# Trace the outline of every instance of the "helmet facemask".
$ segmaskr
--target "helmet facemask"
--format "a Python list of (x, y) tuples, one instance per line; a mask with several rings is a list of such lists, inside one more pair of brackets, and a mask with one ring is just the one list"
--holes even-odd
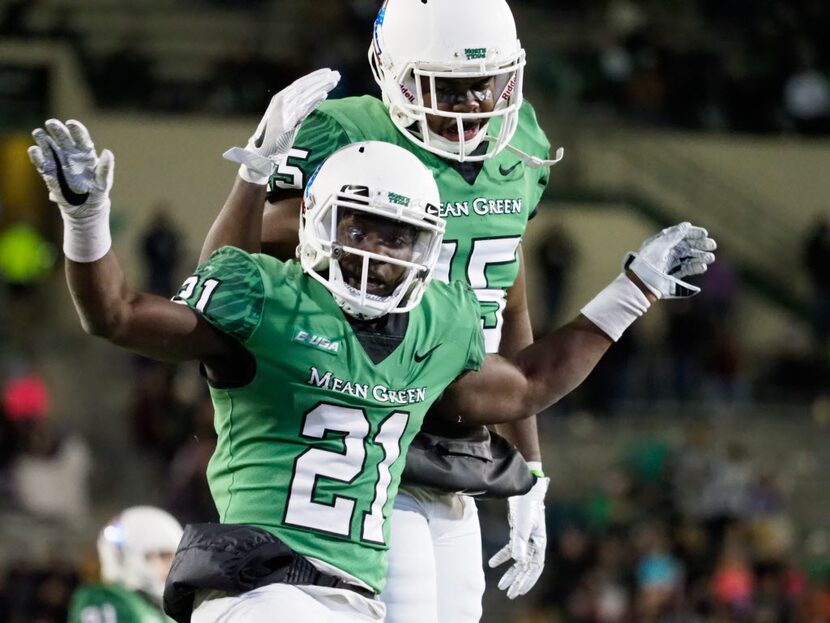
[[(429, 281), (440, 251), (445, 223), (437, 215), (437, 206), (429, 206), (391, 191), (346, 185), (338, 192), (330, 195), (319, 205), (315, 205), (314, 197), (306, 194), (301, 227), (300, 258), (305, 271), (331, 291), (337, 303), (348, 314), (359, 319), (371, 319), (390, 313), (408, 312), (418, 304)], [(356, 215), (369, 221), (380, 219), (388, 222), (389, 227), (412, 234), (403, 259), (373, 252), (359, 247), (359, 243), (343, 238), (344, 220)], [(403, 269), (392, 292), (378, 293), (379, 283), (371, 277), (380, 272), (383, 263)], [(355, 257), (360, 257), (360, 269), (355, 271)]]

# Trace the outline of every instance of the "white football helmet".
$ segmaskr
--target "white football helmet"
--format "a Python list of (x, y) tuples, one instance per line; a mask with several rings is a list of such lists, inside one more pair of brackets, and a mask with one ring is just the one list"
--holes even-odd
[(106, 524), (99, 534), (97, 546), (103, 582), (117, 583), (130, 590), (141, 591), (161, 602), (168, 569), (161, 567), (152, 557), (156, 554), (174, 554), (183, 533), (182, 527), (172, 515), (158, 508), (149, 506), (134, 506), (126, 509)]
[[(393, 122), (404, 135), (416, 144), (440, 156), (461, 161), (480, 161), (493, 157), (507, 145), (515, 133), (522, 100), (523, 69), (525, 64), (525, 53), (517, 36), (514, 18), (506, 0), (386, 0), (375, 21), (373, 40), (369, 50), (369, 61)], [(490, 113), (464, 113), (438, 110), (435, 99), (427, 108), (422, 90), (422, 77), (430, 84), (430, 92), (435, 93), (435, 78), (482, 78), (495, 77), (496, 107)], [(459, 140), (451, 141), (430, 131), (426, 115), (454, 118), (458, 125)], [(493, 144), (486, 154), (471, 155), (486, 136), (490, 119), (498, 117), (503, 121), (496, 137), (486, 137)], [(484, 120), (474, 138), (465, 141), (463, 127), (464, 120)]]
[[(311, 176), (304, 192), (299, 235), (298, 255), (304, 271), (325, 286), (345, 312), (359, 319), (375, 318), (388, 313), (408, 312), (418, 304), (430, 280), (440, 252), (445, 223), (438, 215), (439, 192), (431, 172), (416, 156), (401, 147), (379, 141), (367, 141), (346, 146), (332, 154)], [(337, 243), (339, 215), (344, 209), (386, 218), (412, 226), (416, 233), (410, 262)], [(367, 291), (370, 262), (386, 262), (405, 267), (403, 277), (390, 296), (378, 296)], [(342, 273), (339, 260), (349, 254), (363, 256), (360, 289), (348, 285)]]

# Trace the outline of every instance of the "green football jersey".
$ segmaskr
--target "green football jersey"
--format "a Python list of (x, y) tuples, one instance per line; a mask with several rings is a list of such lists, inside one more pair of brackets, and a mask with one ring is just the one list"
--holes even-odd
[[(459, 166), (413, 144), (393, 124), (384, 104), (375, 97), (363, 96), (323, 102), (301, 125), (288, 158), (278, 169), (271, 181), (272, 187), (302, 189), (318, 166), (332, 153), (345, 145), (366, 140), (380, 140), (398, 145), (411, 151), (432, 171), (439, 189), (441, 201), (440, 214), (446, 221), (446, 230), (441, 256), (434, 275), (436, 279), (447, 281), (463, 280), (472, 287), (479, 299), (487, 353), (498, 352), (507, 290), (513, 285), (519, 270), (517, 250), (530, 217), (534, 212), (548, 181), (548, 168), (532, 169), (506, 149), (485, 162), (471, 184), (459, 171)], [(510, 144), (526, 153), (541, 158), (548, 158), (550, 144), (538, 123), (532, 106), (525, 100), (520, 112), (518, 128)], [(501, 125), (501, 119), (493, 119), (487, 132), (496, 134)], [(472, 168), (473, 163), (464, 163), (461, 167)]]
[(420, 303), (410, 314), (403, 341), (383, 360), (374, 364), (328, 289), (303, 272), (297, 261), (283, 262), (265, 255), (251, 255), (231, 246), (216, 251), (184, 284), (174, 300), (190, 306), (221, 331), (237, 339), (257, 360), (253, 381), (237, 389), (210, 387), (219, 442), (208, 468), (208, 481), (222, 522), (253, 525), (271, 531), (297, 552), (329, 563), (380, 591), (386, 574), (387, 521), (400, 480), (405, 454), (428, 409), (455, 378), (466, 370), (479, 368), (484, 358), (483, 338), (477, 320), (477, 301), (466, 284), (432, 283)]
[(128, 590), (117, 584), (105, 584), (95, 583), (82, 586), (73, 594), (69, 611), (68, 623), (173, 623), (172, 619), (163, 614), (160, 608), (138, 593)]

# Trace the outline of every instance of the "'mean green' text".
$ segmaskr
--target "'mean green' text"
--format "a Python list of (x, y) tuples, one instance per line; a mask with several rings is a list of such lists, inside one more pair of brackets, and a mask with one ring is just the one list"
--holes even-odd
[(412, 404), (426, 401), (426, 387), (412, 388), (395, 390), (382, 385), (371, 385), (341, 379), (333, 375), (330, 370), (321, 375), (317, 368), (312, 366), (307, 384), (316, 387), (324, 388), (328, 390), (366, 399), (370, 392), (373, 399), (379, 402), (391, 404)]

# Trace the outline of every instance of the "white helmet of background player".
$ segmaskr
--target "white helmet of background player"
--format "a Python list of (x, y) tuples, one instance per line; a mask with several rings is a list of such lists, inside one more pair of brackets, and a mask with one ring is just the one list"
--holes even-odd
[(172, 515), (158, 508), (147, 506), (136, 506), (124, 510), (110, 521), (100, 532), (97, 544), (102, 580), (109, 583), (117, 583), (130, 590), (140, 591), (161, 602), (166, 577), (183, 532), (181, 525)]
[[(461, 161), (478, 161), (491, 158), (507, 145), (515, 132), (522, 100), (522, 88), (525, 53), (517, 36), (514, 18), (505, 0), (387, 0), (380, 10), (375, 23), (373, 40), (369, 50), (370, 64), (394, 123), (405, 136), (418, 145), (440, 156)], [(495, 107), (489, 114), (439, 110), (435, 99), (427, 107), (424, 102), (425, 85), (434, 94), (436, 78), (494, 78)], [(458, 140), (450, 140), (431, 131), (427, 123), (427, 115), (454, 119), (457, 124)], [(494, 143), (486, 154), (470, 156), (486, 136), (489, 122), (495, 118), (501, 118), (501, 126), (496, 136), (486, 139)], [(464, 122), (470, 125), (480, 124), (478, 132), (465, 141), (463, 127)]]
[[(375, 318), (385, 314), (409, 311), (419, 303), (439, 257), (445, 224), (438, 214), (439, 192), (431, 172), (416, 156), (401, 147), (382, 142), (370, 141), (348, 145), (333, 153), (311, 177), (305, 189), (300, 224), (298, 254), (304, 271), (326, 287), (344, 311), (359, 319)], [(393, 232), (405, 232), (401, 250), (394, 257), (361, 248), (359, 228), (349, 229), (355, 218), (376, 227), (383, 226)]]

